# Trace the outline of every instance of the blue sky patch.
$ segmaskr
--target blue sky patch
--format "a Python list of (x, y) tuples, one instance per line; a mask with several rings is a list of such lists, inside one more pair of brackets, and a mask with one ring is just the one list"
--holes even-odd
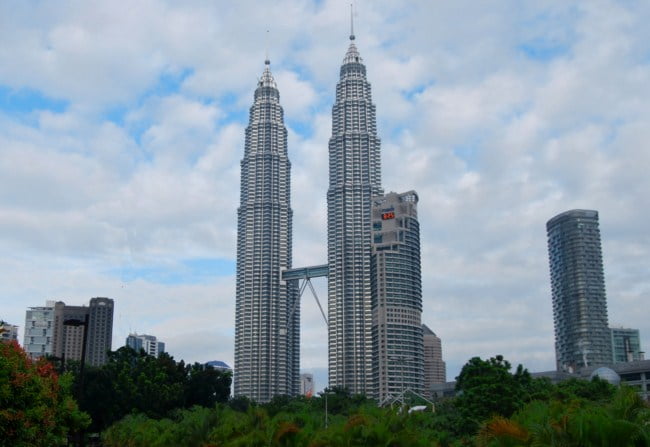
[(476, 170), (478, 165), (479, 149), (479, 140), (474, 140), (454, 147), (453, 150), (454, 155), (465, 162), (468, 169), (472, 170)]
[(209, 283), (217, 278), (235, 274), (236, 266), (235, 261), (231, 259), (215, 258), (194, 258), (180, 261), (174, 264), (137, 266), (130, 266), (126, 265), (116, 269), (109, 271), (109, 274), (120, 277), (123, 282), (130, 282), (139, 279), (155, 283), (168, 285), (191, 284), (204, 284)]
[(570, 48), (568, 45), (539, 38), (524, 43), (518, 46), (518, 50), (530, 59), (542, 62), (547, 62), (554, 59), (565, 56), (569, 54)]
[(179, 92), (182, 85), (185, 80), (195, 72), (192, 68), (185, 68), (173, 73), (166, 72), (161, 74), (156, 85), (148, 92), (149, 96), (153, 94), (161, 96), (167, 96)]
[(433, 85), (433, 81), (432, 83), (418, 85), (410, 89), (402, 91), (402, 96), (409, 101), (412, 101), (415, 97), (416, 96), (424, 92), (429, 86)]
[(303, 138), (311, 138), (313, 135), (313, 130), (312, 121), (308, 120), (297, 120), (289, 119), (291, 120), (286, 120), (285, 125)]
[(0, 86), (0, 109), (8, 114), (25, 114), (40, 110), (48, 110), (57, 113), (63, 113), (69, 105), (68, 101), (49, 97), (45, 95), (40, 91), (26, 88), (15, 89), (5, 86)]

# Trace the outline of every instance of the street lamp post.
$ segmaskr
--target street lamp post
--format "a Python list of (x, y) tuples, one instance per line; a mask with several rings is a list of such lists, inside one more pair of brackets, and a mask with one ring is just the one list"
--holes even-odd
[[(80, 403), (83, 394), (84, 382), (84, 374), (86, 355), (88, 333), (89, 315), (87, 312), (83, 321), (78, 319), (70, 319), (64, 320), (63, 324), (66, 326), (78, 327), (83, 326), (83, 331), (82, 348), (79, 375), (79, 384), (77, 392), (77, 398)], [(81, 432), (81, 437), (80, 444), (82, 447), (85, 445), (83, 432)]]

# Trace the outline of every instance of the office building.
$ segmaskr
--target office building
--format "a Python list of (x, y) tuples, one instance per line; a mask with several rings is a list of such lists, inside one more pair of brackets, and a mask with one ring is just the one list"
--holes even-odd
[(63, 322), (72, 320), (80, 322), (85, 322), (87, 317), (89, 318), (89, 308), (86, 306), (70, 306), (61, 301), (54, 302), (54, 318), (53, 355), (61, 359), (80, 361), (82, 357), (84, 329), (84, 325), (80, 324), (76, 326), (67, 325)]
[(148, 355), (158, 357), (161, 353), (165, 352), (165, 346), (164, 342), (158, 340), (156, 336), (144, 334), (131, 333), (127, 338), (125, 346), (127, 346), (138, 352), (144, 351)]
[(281, 272), (291, 267), (292, 245), (292, 211), (290, 205), (290, 163), (287, 153), (287, 131), (285, 127), (279, 93), (267, 59), (263, 74), (257, 85), (245, 135), (244, 157), (241, 162), (241, 189), (238, 213), (234, 395), (247, 397), (259, 402), (268, 402), (274, 395), (297, 395), (299, 388), (299, 305), (294, 305), (297, 295), (293, 286), (281, 280)]
[(50, 355), (66, 360), (81, 360), (83, 347), (84, 328), (87, 320), (88, 330), (86, 353), (86, 364), (99, 367), (107, 362), (107, 352), (112, 349), (113, 300), (108, 298), (92, 298), (88, 306), (70, 306), (61, 301), (47, 301), (44, 307), (30, 307), (26, 312), (25, 335), (24, 348), (30, 357), (35, 358)]
[(640, 342), (640, 338), (639, 329), (619, 328), (610, 328), (611, 333), (612, 353), (612, 362), (615, 363), (631, 362), (644, 360), (644, 354), (641, 349)]
[(424, 380), (425, 394), (430, 396), (433, 384), (440, 384), (446, 382), (446, 365), (443, 359), (442, 354), (441, 339), (427, 326), (422, 324), (424, 352)]
[(313, 374), (309, 373), (304, 373), (300, 375), (300, 395), (311, 397), (314, 393), (315, 389), (315, 384)]
[(49, 355), (53, 355), (54, 319), (55, 309), (54, 311), (55, 301), (47, 301), (45, 306), (39, 307), (29, 307), (26, 313), (23, 348), (30, 358), (35, 359)]
[(391, 193), (372, 199), (372, 230), (371, 287), (373, 384), (375, 388), (371, 394), (381, 403), (397, 398), (407, 390), (422, 395), (424, 391), (424, 350), (421, 318), (422, 298), (419, 225), (417, 217), (418, 196), (413, 190), (402, 194)]
[(598, 215), (598, 211), (588, 210), (571, 210), (558, 215), (547, 221), (548, 247), (555, 335), (556, 366), (559, 371), (575, 372), (582, 368), (611, 364), (612, 357), (611, 335), (608, 324), (607, 308)]
[(100, 366), (106, 363), (108, 359), (108, 353), (111, 349), (112, 345), (112, 334), (114, 307), (114, 300), (103, 297), (91, 298), (89, 305), (89, 324), (88, 333), (87, 358), (87, 363), (92, 366)]
[(14, 341), (18, 341), (18, 326), (7, 323), (3, 321), (0, 321), (0, 341), (5, 342)]
[(354, 42), (354, 33), (340, 69), (340, 79), (336, 87), (336, 98), (332, 113), (332, 135), (329, 141), (329, 188), (327, 193), (328, 219), (328, 351), (329, 385), (343, 387), (353, 393), (371, 394), (374, 390), (372, 368), (371, 257), (371, 199), (381, 195), (380, 139), (377, 135), (375, 106), (372, 102), (370, 84), (366, 78), (366, 68)]

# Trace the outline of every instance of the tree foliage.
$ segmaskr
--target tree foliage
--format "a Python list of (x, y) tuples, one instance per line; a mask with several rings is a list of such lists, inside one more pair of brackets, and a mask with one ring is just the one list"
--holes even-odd
[(509, 419), (495, 416), (484, 424), (478, 437), (478, 445), (483, 446), (554, 446), (579, 447), (602, 446), (640, 447), (650, 445), (650, 410), (633, 389), (624, 386), (616, 390), (610, 401), (594, 405), (594, 401), (590, 401), (574, 396), (569, 403), (554, 398), (548, 401), (532, 401)]
[(91, 415), (94, 429), (100, 431), (130, 413), (141, 413), (149, 417), (158, 419), (168, 416), (172, 410), (196, 406), (212, 407), (218, 402), (227, 402), (230, 391), (231, 378), (229, 374), (201, 364), (186, 365), (183, 361), (177, 362), (165, 352), (156, 357), (148, 355), (142, 351), (138, 353), (127, 347), (123, 347), (110, 353), (107, 364), (99, 368), (88, 368), (86, 372), (85, 384), (81, 407)]
[(0, 343), (0, 438), (2, 445), (21, 446), (51, 446), (64, 445), (67, 441), (67, 434), (72, 431), (84, 428), (89, 424), (90, 420), (87, 414), (80, 412), (71, 395), (72, 376), (68, 374), (59, 376), (52, 365), (44, 359), (33, 362), (16, 342), (7, 343)]
[(512, 365), (500, 355), (484, 361), (478, 357), (472, 358), (462, 369), (456, 383), (456, 389), (460, 394), (457, 400), (457, 406), (461, 415), (460, 430), (467, 433), (472, 433), (478, 430), (481, 422), (493, 416), (509, 417), (529, 400), (534, 389), (537, 393), (542, 385), (535, 383), (526, 369), (519, 365), (513, 375), (510, 371)]
[(510, 363), (499, 356), (486, 360), (474, 357), (464, 367), (458, 379), (459, 396), (437, 403), (434, 411), (408, 413), (405, 408), (377, 407), (376, 402), (359, 395), (350, 395), (345, 389), (333, 388), (311, 398), (279, 396), (262, 405), (241, 397), (231, 399), (227, 404), (217, 404), (211, 408), (196, 407), (171, 412), (163, 419), (131, 414), (104, 431), (104, 446), (219, 446), (223, 447), (250, 446), (415, 446), (437, 446), (444, 447), (472, 445), (493, 446), (534, 446), (545, 445), (578, 446), (604, 445), (639, 446), (650, 445), (650, 411), (634, 392), (628, 389), (616, 390), (605, 382), (577, 380), (555, 385), (546, 379), (533, 379), (521, 365), (512, 373)]

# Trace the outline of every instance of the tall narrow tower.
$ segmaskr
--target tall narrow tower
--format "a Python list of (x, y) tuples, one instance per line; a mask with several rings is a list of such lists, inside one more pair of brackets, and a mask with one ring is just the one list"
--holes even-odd
[(276, 395), (297, 395), (299, 383), (299, 306), (292, 306), (297, 296), (291, 285), (281, 280), (281, 270), (291, 267), (292, 241), (292, 211), (290, 207), (290, 162), (287, 155), (287, 131), (284, 125), (282, 108), (279, 101), (279, 92), (269, 68), (270, 62), (266, 59), (264, 71), (255, 91), (245, 136), (245, 150), (241, 166), (241, 193), (238, 217), (234, 391), (234, 396), (246, 396), (259, 402), (266, 402)]
[(345, 387), (352, 393), (373, 393), (372, 362), (371, 265), (371, 199), (382, 194), (380, 164), (380, 140), (377, 135), (375, 106), (371, 100), (371, 87), (366, 78), (366, 69), (354, 42), (353, 31), (350, 36), (351, 41), (340, 70), (340, 79), (336, 88), (336, 99), (332, 113), (332, 136), (329, 142), (329, 189), (327, 194), (328, 214), (328, 321), (329, 385)]
[(600, 236), (597, 211), (589, 210), (570, 210), (555, 216), (547, 222), (548, 244), (554, 320), (557, 369), (574, 371), (583, 367), (609, 364), (612, 360), (611, 334), (608, 325), (607, 308)]

